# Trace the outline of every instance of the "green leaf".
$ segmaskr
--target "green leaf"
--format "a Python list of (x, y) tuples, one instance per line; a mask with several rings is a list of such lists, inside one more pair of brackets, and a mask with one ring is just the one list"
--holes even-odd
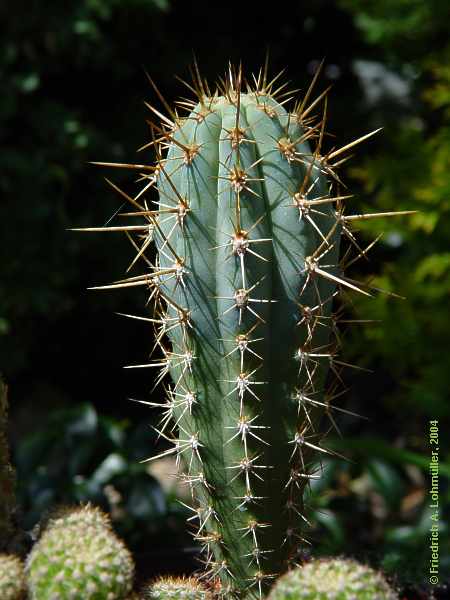
[[(415, 465), (423, 470), (428, 471), (430, 463), (430, 457), (390, 445), (380, 439), (372, 438), (358, 439), (350, 438), (344, 439), (336, 439), (330, 440), (329, 445), (337, 450), (342, 451), (346, 450), (362, 457), (378, 458), (382, 458), (391, 463), (401, 465), (410, 464)], [(439, 466), (441, 475), (450, 479), (450, 463), (441, 461)]]

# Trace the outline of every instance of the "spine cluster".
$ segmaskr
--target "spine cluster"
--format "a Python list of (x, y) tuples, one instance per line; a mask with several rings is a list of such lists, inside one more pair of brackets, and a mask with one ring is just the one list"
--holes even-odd
[[(117, 165), (141, 171), (144, 185), (134, 198), (117, 189), (135, 208), (125, 215), (137, 217), (143, 224), (111, 227), (106, 230), (125, 230), (137, 251), (133, 264), (141, 257), (147, 266), (145, 274), (127, 278), (105, 288), (147, 286), (154, 309), (153, 316), (131, 316), (154, 324), (158, 357), (136, 368), (158, 368), (157, 385), (170, 373), (165, 403), (146, 402), (164, 409), (158, 435), (174, 445), (159, 455), (175, 454), (181, 477), (191, 488), (192, 502), (190, 522), (197, 524), (196, 537), (206, 551), (204, 578), (209, 581), (220, 579), (224, 596), (262, 597), (275, 576), (299, 561), (299, 553), (307, 542), (303, 530), (308, 523), (303, 500), (304, 489), (320, 475), (321, 457), (332, 452), (323, 445), (324, 434), (335, 424), (335, 400), (340, 394), (337, 386), (326, 388), (327, 373), (331, 369), (339, 384), (344, 363), (339, 356), (341, 312), (333, 312), (333, 300), (340, 291), (370, 295), (373, 289), (344, 275), (344, 270), (371, 249), (359, 246), (351, 227), (355, 221), (380, 215), (346, 215), (345, 206), (350, 199), (337, 172), (346, 151), (375, 132), (324, 154), (327, 89), (313, 101), (310, 96), (318, 74), (302, 99), (289, 111), (284, 107), (293, 95), (275, 78), (269, 82), (266, 68), (250, 83), (243, 83), (241, 71), (231, 71), (213, 92), (195, 71), (192, 88), (197, 100), (178, 102), (187, 113), (183, 118), (160, 97), (168, 114), (149, 107), (160, 119), (160, 124), (151, 123), (152, 142), (157, 158), (156, 165)], [(154, 242), (158, 255), (152, 260), (146, 249)], [(349, 243), (340, 256), (341, 237)], [(312, 112), (321, 105), (324, 111), (316, 118)], [(157, 189), (158, 201), (150, 200), (153, 189)]]

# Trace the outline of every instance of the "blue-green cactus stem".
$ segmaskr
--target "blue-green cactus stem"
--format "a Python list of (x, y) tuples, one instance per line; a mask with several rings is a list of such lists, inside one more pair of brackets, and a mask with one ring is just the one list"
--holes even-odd
[[(198, 537), (213, 554), (208, 563), (207, 577), (218, 575), (232, 587), (258, 597), (274, 575), (284, 570), (303, 539), (300, 530), (303, 515), (302, 490), (316, 474), (309, 455), (322, 452), (317, 426), (320, 416), (319, 403), (330, 356), (330, 326), (317, 327), (310, 321), (320, 317), (327, 326), (336, 282), (315, 272), (323, 257), (325, 275), (338, 276), (339, 228), (335, 215), (336, 201), (330, 194), (330, 185), (306, 141), (320, 132), (300, 127), (270, 95), (261, 93), (240, 94), (229, 88), (228, 94), (200, 102), (172, 133), (166, 158), (161, 158), (158, 185), (161, 213), (156, 224), (155, 239), (158, 252), (159, 291), (168, 308), (160, 317), (172, 346), (164, 351), (172, 379), (173, 415), (178, 425), (177, 454), (183, 458), (185, 479), (192, 483), (194, 497), (204, 512)], [(162, 212), (177, 206), (184, 216)], [(313, 317), (303, 319), (309, 309)]]

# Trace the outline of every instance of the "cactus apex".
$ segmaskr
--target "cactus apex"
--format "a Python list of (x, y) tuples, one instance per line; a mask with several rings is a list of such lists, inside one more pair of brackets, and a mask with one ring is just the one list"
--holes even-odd
[(389, 585), (382, 574), (369, 567), (350, 559), (336, 558), (338, 559), (328, 559), (314, 560), (285, 574), (275, 584), (267, 600), (398, 600), (398, 595)]
[(170, 577), (161, 577), (150, 583), (142, 590), (143, 597), (147, 600), (212, 600), (212, 595), (210, 591), (204, 587), (200, 581), (193, 577)]
[(41, 519), (39, 526), (39, 537), (48, 529), (73, 527), (78, 530), (94, 528), (107, 529), (112, 530), (112, 525), (109, 515), (97, 507), (89, 503), (78, 505), (61, 505), (54, 507), (46, 514)]

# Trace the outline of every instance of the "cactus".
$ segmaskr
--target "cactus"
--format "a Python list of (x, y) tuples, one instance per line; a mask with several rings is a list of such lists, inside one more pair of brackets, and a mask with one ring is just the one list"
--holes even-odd
[(194, 578), (168, 577), (161, 577), (144, 588), (142, 592), (143, 596), (146, 600), (212, 600), (212, 595), (199, 581)]
[(134, 573), (134, 567), (130, 553), (114, 533), (106, 516), (89, 505), (71, 512), (67, 511), (56, 517), (50, 518), (27, 560), (26, 568), (31, 599), (37, 600), (125, 600), (132, 590)]
[(274, 586), (267, 600), (398, 600), (398, 596), (391, 588), (381, 573), (360, 564), (355, 561), (346, 559), (329, 559), (327, 560), (314, 560), (302, 567), (291, 571), (279, 579)]
[(3, 600), (24, 600), (26, 593), (26, 585), (23, 565), (20, 559), (16, 556), (4, 554), (0, 554), (0, 598)]
[[(326, 120), (326, 91), (310, 100), (317, 73), (305, 95), (289, 112), (284, 107), (289, 94), (276, 78), (268, 82), (266, 67), (243, 92), (241, 70), (232, 68), (213, 93), (195, 69), (192, 88), (197, 100), (178, 102), (189, 113), (183, 118), (160, 96), (168, 115), (149, 107), (162, 121), (151, 126), (156, 165), (95, 164), (135, 169), (141, 173), (145, 185), (134, 198), (111, 184), (136, 210), (126, 215), (144, 220), (142, 224), (94, 228), (89, 231), (125, 231), (138, 252), (134, 260), (145, 258), (146, 273), (93, 289), (117, 289), (146, 285), (155, 309), (153, 316), (124, 315), (153, 323), (161, 357), (134, 368), (161, 367), (157, 384), (169, 373), (172, 380), (165, 403), (145, 402), (164, 409), (158, 435), (175, 445), (159, 456), (175, 453), (182, 470), (179, 477), (191, 487), (193, 501), (191, 522), (197, 521), (196, 538), (206, 552), (204, 579), (220, 579), (224, 596), (262, 597), (274, 577), (296, 563), (307, 541), (303, 529), (308, 523), (302, 494), (312, 479), (320, 477), (320, 458), (332, 452), (323, 445), (324, 435), (335, 422), (337, 387), (326, 388), (327, 370), (337, 373), (347, 364), (338, 359), (340, 311), (333, 313), (333, 299), (341, 289), (371, 296), (372, 288), (343, 275), (344, 266), (367, 254), (356, 241), (350, 225), (359, 219), (402, 214), (398, 212), (347, 216), (342, 182), (336, 171), (346, 151), (377, 132), (372, 132), (340, 148), (322, 152)], [(158, 256), (154, 262), (144, 252), (154, 240)], [(156, 209), (149, 207), (152, 187), (160, 194)], [(339, 255), (342, 236), (349, 242), (341, 260)], [(312, 111), (322, 103), (323, 115), (313, 119)]]

